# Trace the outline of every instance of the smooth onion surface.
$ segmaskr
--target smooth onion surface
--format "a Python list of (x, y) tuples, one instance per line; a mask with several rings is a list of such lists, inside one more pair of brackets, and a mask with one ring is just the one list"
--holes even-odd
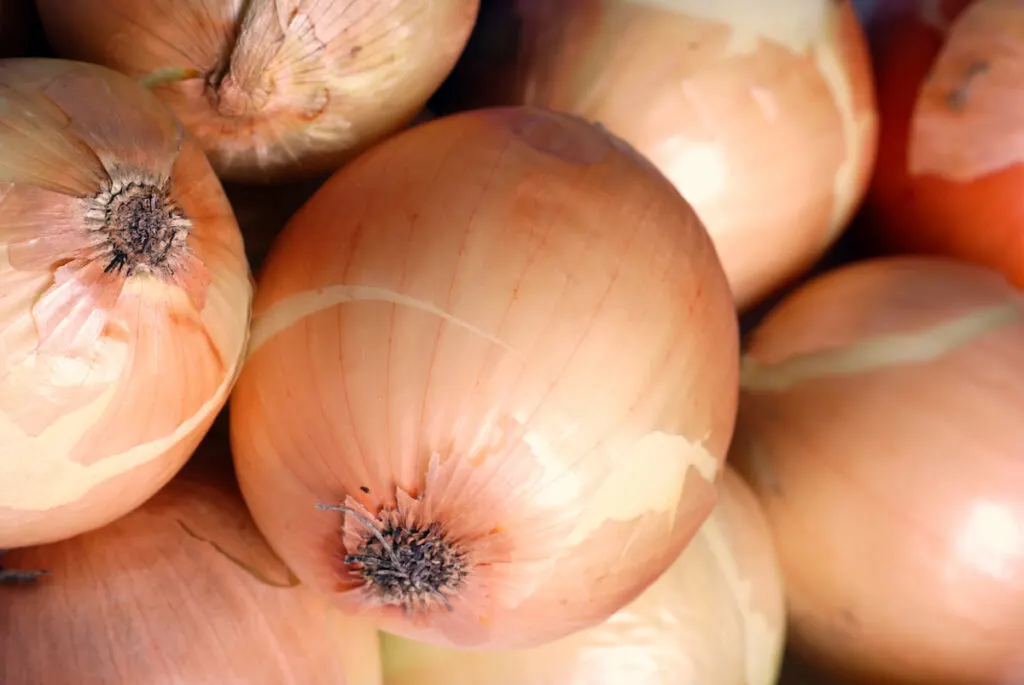
[(6, 60), (0, 66), (0, 475), (0, 549), (59, 540), (102, 525), (134, 508), (169, 480), (190, 455), (225, 402), (240, 368), (248, 331), (252, 288), (239, 230), (220, 185), (198, 145), (184, 135), (173, 115), (150, 93), (123, 76), (102, 67), (56, 60)]
[(46, 568), (52, 572), (34, 586), (0, 585), (0, 682), (11, 685), (51, 685), (67, 683), (157, 685), (373, 685), (380, 682), (379, 645), (375, 628), (346, 616), (297, 582), (262, 539), (246, 510), (231, 473), (227, 447), (209, 444), (162, 490), (140, 508), (103, 529), (54, 544), (11, 552), (2, 559), (13, 568)]
[(1024, 296), (997, 273), (972, 265), (923, 256), (871, 260), (843, 268), (807, 284), (776, 308), (752, 335), (742, 368), (739, 421), (730, 458), (756, 486), (773, 530), (786, 579), (794, 646), (814, 659), (860, 678), (855, 682), (945, 685), (1001, 685), (1024, 681), (1024, 426)]
[(881, 151), (868, 202), (874, 233), (884, 245), (900, 250), (951, 256), (1002, 270), (1017, 286), (1024, 286), (1024, 123), (1024, 88), (1024, 4), (1002, 0), (921, 2), (895, 19), (879, 57), (879, 105), (882, 118)]
[(720, 503), (690, 544), (664, 575), (632, 603), (602, 624), (550, 644), (529, 650), (494, 652), (467, 652), (436, 647), (383, 635), (384, 685), (420, 685), (428, 682), (449, 685), (763, 685), (776, 685), (784, 636), (785, 616), (782, 581), (766, 521), (752, 492), (734, 472), (726, 470), (719, 482)]
[(476, 16), (478, 0), (338, 0), (36, 0), (50, 40), (62, 56), (107, 65), (139, 79), (150, 78), (159, 83), (154, 89), (199, 140), (219, 175), (229, 180), (251, 182), (294, 180), (331, 172), (361, 149), (390, 134), (412, 120), (447, 74), (461, 53)]
[[(296, 573), (347, 609), (376, 617), (389, 632), (433, 642), (489, 648), (531, 646), (595, 624), (627, 604), (670, 565), (706, 518), (716, 500), (713, 482), (723, 461), (734, 420), (738, 357), (737, 323), (727, 284), (709, 238), (691, 208), (652, 166), (602, 129), (572, 117), (529, 107), (474, 111), (436, 120), (395, 136), (341, 170), (296, 214), (276, 243), (261, 274), (249, 357), (232, 402), (232, 441), (243, 492), (261, 530)], [(393, 543), (408, 533), (402, 554), (427, 555), (416, 540), (431, 544), (444, 571), (403, 600), (407, 579), (385, 592), (382, 578), (346, 555), (372, 554), (385, 572), (413, 568), (387, 559), (375, 534), (383, 529)], [(348, 512), (318, 510), (317, 504), (349, 506)]]
[[(566, 111), (600, 123), (647, 155), (692, 203), (712, 236), (739, 304), (746, 308), (810, 266), (845, 228), (862, 198), (874, 158), (877, 129), (871, 70), (863, 32), (848, 0), (795, 0), (787, 3), (757, 0), (501, 0), (484, 7), (482, 24), (447, 88), (461, 106), (526, 103)], [(512, 32), (513, 49), (501, 52), (502, 34)]]

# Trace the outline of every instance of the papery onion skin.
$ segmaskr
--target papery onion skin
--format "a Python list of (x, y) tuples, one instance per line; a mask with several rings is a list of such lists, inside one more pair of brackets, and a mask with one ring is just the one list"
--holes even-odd
[(740, 411), (730, 462), (738, 466), (756, 487), (772, 527), (786, 580), (794, 648), (854, 678), (854, 682), (950, 685), (1002, 685), (1024, 679), (1024, 545), (1024, 460), (1020, 459), (1024, 430), (1019, 413), (1024, 399), (1024, 296), (996, 272), (964, 263), (926, 257), (892, 257), (848, 266), (807, 284), (784, 301), (751, 336), (742, 371)]
[[(100, 526), (135, 508), (167, 482), (188, 458), (227, 399), (241, 365), (248, 332), (252, 286), (239, 232), (221, 186), (198, 146), (182, 133), (181, 125), (155, 97), (124, 76), (102, 67), (58, 60), (6, 60), (0, 64), (0, 288), (0, 530), (0, 549), (56, 541)], [(171, 212), (161, 226), (175, 238), (153, 237), (143, 252), (152, 265), (117, 258), (111, 217), (146, 211), (159, 195), (152, 212)]]
[(447, 685), (670, 685), (776, 685), (784, 637), (785, 613), (782, 581), (766, 521), (751, 490), (729, 469), (719, 481), (720, 503), (682, 555), (642, 596), (601, 625), (535, 649), (497, 652), (464, 652), (382, 635), (384, 685), (418, 685), (422, 683), (443, 683)]
[(651, 159), (692, 203), (712, 236), (740, 307), (747, 308), (811, 266), (846, 228), (866, 189), (875, 154), (877, 127), (871, 68), (864, 35), (849, 1), (807, 0), (781, 5), (761, 0), (499, 0), (481, 10), (481, 26), (438, 101), (459, 107), (525, 103), (570, 112), (604, 125)]
[(103, 529), (59, 543), (11, 552), (4, 559), (21, 568), (45, 567), (53, 572), (34, 587), (0, 586), (0, 682), (12, 685), (52, 685), (56, 683), (127, 683), (151, 685), (282, 685), (374, 685), (380, 682), (379, 645), (374, 627), (343, 615), (297, 581), (263, 541), (246, 510), (231, 473), (227, 448), (212, 445), (200, 447), (200, 453), (162, 490), (140, 508)]
[(479, 0), (320, 1), (316, 0), (37, 0), (43, 22), (51, 41), (63, 56), (107, 65), (138, 79), (166, 75), (171, 79), (154, 89), (199, 140), (219, 175), (227, 180), (260, 183), (299, 180), (330, 172), (365, 147), (401, 128), (414, 118), (457, 60), (475, 20)]
[[(639, 595), (677, 556), (714, 506), (713, 481), (723, 461), (734, 420), (738, 349), (736, 314), (713, 245), (690, 207), (655, 169), (615, 137), (576, 118), (531, 108), (474, 111), (436, 120), (393, 137), (341, 170), (296, 214), (276, 243), (260, 277), (249, 358), (232, 401), (232, 442), (242, 490), (262, 532), (300, 578), (332, 596), (341, 608), (375, 617), (392, 633), (436, 643), (482, 648), (527, 647), (597, 623)], [(316, 505), (349, 505), (367, 519), (397, 504), (423, 526), (438, 521), (469, 574), (453, 593), (408, 616), (398, 605), (383, 605), (345, 554), (357, 554), (371, 534), (357, 515), (317, 510)]]

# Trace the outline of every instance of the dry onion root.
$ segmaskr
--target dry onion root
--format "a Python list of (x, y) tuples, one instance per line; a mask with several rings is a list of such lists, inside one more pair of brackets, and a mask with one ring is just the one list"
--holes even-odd
[(1006, 685), (1024, 680), (1024, 461), (1021, 457), (1024, 440), (1024, 296), (997, 273), (962, 263), (929, 258), (902, 257), (869, 261), (839, 269), (802, 287), (779, 305), (752, 335), (743, 368), (739, 420), (730, 458), (755, 485), (772, 528), (786, 580), (794, 648), (866, 684)]
[(452, 685), (734, 685), (774, 685), (779, 669), (784, 635), (785, 617), (782, 583), (767, 524), (752, 491), (729, 469), (719, 481), (720, 502), (694, 539), (664, 575), (631, 604), (600, 625), (533, 650), (493, 652), (466, 652), (436, 647), (383, 635), (384, 685), (419, 685), (425, 683)]
[(617, 139), (577, 118), (530, 108), (475, 111), (433, 121), (397, 135), (343, 168), (292, 218), (261, 272), (249, 358), (231, 402), (232, 441), (241, 488), (262, 532), (296, 574), (347, 610), (373, 616), (390, 632), (431, 642), (485, 648), (531, 646), (595, 624), (626, 605), (671, 564), (707, 517), (716, 499), (714, 486), (732, 431), (738, 358), (737, 322), (728, 287), (710, 240), (691, 208), (653, 167)]
[(459, 56), (475, 19), (478, 0), (396, 0), (388, 3), (375, 0), (145, 0), (36, 0), (47, 32), (62, 56), (99, 63), (153, 83), (157, 93), (196, 136), (222, 179), (251, 182), (297, 180), (331, 172), (356, 152), (411, 122)]
[(195, 448), (227, 398), (241, 365), (248, 329), (252, 289), (239, 231), (218, 181), (198, 146), (183, 134), (180, 124), (153, 95), (127, 78), (102, 67), (55, 60), (5, 60), (0, 67), (0, 423), (0, 549), (60, 540), (103, 525), (139, 505), (172, 477)]

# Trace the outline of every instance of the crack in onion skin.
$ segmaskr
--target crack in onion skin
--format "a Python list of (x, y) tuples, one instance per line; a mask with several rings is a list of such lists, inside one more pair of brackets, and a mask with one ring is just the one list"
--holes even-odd
[[(9, 60), (0, 65), (0, 275), (0, 472), (0, 548), (50, 542), (96, 528), (135, 508), (169, 480), (190, 455), (225, 402), (240, 369), (248, 333), (252, 286), (239, 232), (221, 187), (198, 146), (185, 136), (170, 112), (151, 94), (123, 76), (104, 68), (56, 60)], [(122, 187), (135, 180), (156, 189), (176, 208), (174, 248), (159, 269), (129, 275), (127, 269), (109, 270), (112, 253), (102, 210)]]
[(719, 501), (714, 511), (673, 565), (637, 599), (600, 625), (534, 649), (490, 652), (467, 652), (436, 647), (383, 634), (382, 638), (384, 685), (415, 685), (423, 682), (450, 685), (624, 685), (774, 685), (780, 665), (785, 628), (785, 611), (782, 580), (767, 523), (752, 492), (733, 471), (726, 469), (718, 483)]
[[(704, 521), (715, 501), (714, 482), (731, 436), (738, 369), (738, 325), (727, 284), (709, 238), (691, 208), (650, 164), (604, 130), (572, 117), (526, 107), (477, 111), (436, 120), (393, 137), (342, 169), (295, 215), (278, 240), (260, 276), (249, 356), (232, 400), (232, 442), (242, 490), (262, 532), (300, 578), (328, 594), (345, 610), (371, 615), (391, 632), (442, 644), (484, 648), (529, 646), (600, 622), (633, 599), (670, 564)], [(453, 605), (408, 616), (398, 607), (382, 607), (344, 560), (365, 538), (366, 526), (355, 517), (317, 509), (316, 504), (360, 506), (370, 515), (397, 507), (420, 525), (437, 521), (473, 564)]]
[(198, 139), (220, 177), (234, 181), (273, 182), (304, 179), (333, 171), (355, 154), (410, 122), (451, 69), (462, 50), (476, 16), (478, 0), (395, 0), (391, 2), (298, 0), (38, 0), (39, 11), (51, 41), (64, 56), (110, 66), (139, 80), (157, 73), (179, 73), (154, 89)]
[(750, 337), (741, 389), (739, 419), (729, 459), (755, 486), (771, 524), (786, 580), (793, 648), (862, 682), (957, 685), (1001, 685), (1024, 678), (1024, 460), (1020, 459), (1024, 436), (1020, 413), (1024, 396), (1024, 296), (996, 272), (972, 265), (931, 257), (893, 257), (847, 266), (808, 283), (780, 303)]

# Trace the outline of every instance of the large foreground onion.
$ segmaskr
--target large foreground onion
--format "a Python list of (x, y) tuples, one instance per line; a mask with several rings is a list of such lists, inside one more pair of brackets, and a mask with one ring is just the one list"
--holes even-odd
[(156, 91), (201, 143), (218, 173), (225, 178), (242, 181), (277, 181), (331, 172), (353, 153), (409, 123), (445, 77), (460, 54), (475, 19), (478, 0), (338, 0), (36, 0), (47, 32), (59, 54), (113, 67), (136, 78), (146, 78), (157, 84)]
[(733, 458), (757, 487), (773, 530), (788, 586), (794, 645), (815, 659), (860, 677), (858, 682), (945, 685), (1002, 685), (1024, 681), (1024, 423), (1024, 297), (996, 273), (961, 263), (906, 257), (864, 262), (812, 281), (781, 304), (753, 335), (742, 373), (741, 405)]
[[(747, 0), (499, 0), (491, 3), (471, 46), (453, 74), (450, 90), (461, 90), (460, 105), (527, 103), (567, 111), (601, 123), (650, 158), (694, 206), (712, 236), (739, 304), (747, 306), (812, 264), (847, 225), (864, 192), (875, 153), (876, 125), (870, 68), (863, 34), (848, 0), (802, 0), (790, 3)], [(501, 31), (519, 31), (515, 51), (495, 57)]]
[(375, 629), (348, 617), (296, 582), (258, 533), (234, 484), (226, 449), (211, 446), (211, 453), (199, 455), (168, 485), (142, 507), (101, 530), (55, 544), (11, 552), (3, 560), (23, 568), (45, 567), (53, 572), (34, 586), (0, 586), (0, 682), (11, 685), (48, 685), (78, 683), (152, 685), (373, 685), (380, 682), (379, 646)]
[(191, 453), (226, 400), (241, 364), (248, 329), (251, 286), (241, 238), (223, 191), (198, 145), (183, 135), (180, 125), (155, 97), (125, 77), (101, 67), (55, 60), (11, 60), (0, 63), (0, 470), (0, 549), (53, 541), (102, 525), (138, 505), (169, 480)]
[(430, 682), (457, 685), (775, 685), (779, 669), (785, 625), (782, 583), (768, 528), (756, 499), (739, 477), (727, 469), (719, 483), (720, 503), (691, 543), (668, 571), (635, 601), (601, 625), (544, 646), (528, 650), (496, 652), (464, 652), (383, 636), (384, 685), (419, 685)]
[[(714, 486), (734, 423), (738, 347), (735, 311), (711, 242), (692, 210), (665, 179), (624, 144), (581, 120), (528, 107), (479, 111), (439, 119), (398, 135), (341, 170), (296, 214), (275, 245), (260, 277), (251, 352), (232, 403), (232, 439), (242, 490), (260, 528), (299, 577), (332, 596), (340, 607), (374, 616), (391, 632), (434, 642), (481, 647), (525, 647), (592, 625), (624, 606), (666, 569), (695, 533), (715, 503)], [(346, 506), (346, 511), (322, 511), (317, 505)]]

